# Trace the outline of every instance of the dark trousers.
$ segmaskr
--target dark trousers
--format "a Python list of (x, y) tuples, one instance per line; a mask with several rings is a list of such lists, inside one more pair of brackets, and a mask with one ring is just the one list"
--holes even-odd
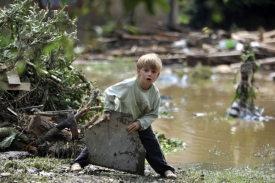
[[(158, 141), (153, 131), (151, 126), (149, 126), (146, 130), (138, 132), (141, 141), (146, 151), (146, 160), (155, 171), (157, 173), (161, 175), (164, 175), (165, 171), (170, 170), (174, 172), (175, 170), (174, 168), (168, 165), (165, 158)], [(89, 148), (85, 147), (80, 154), (71, 164), (75, 163), (79, 163), (81, 167), (87, 166), (88, 164), (88, 149)]]

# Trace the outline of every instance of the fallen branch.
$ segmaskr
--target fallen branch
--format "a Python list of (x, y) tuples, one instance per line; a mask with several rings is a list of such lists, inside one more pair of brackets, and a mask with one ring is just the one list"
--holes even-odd
[(96, 115), (92, 120), (88, 122), (80, 128), (83, 129), (84, 129), (84, 130), (89, 127), (89, 126), (93, 124), (98, 120), (99, 116), (100, 115)]
[[(65, 116), (69, 113), (72, 113), (72, 111), (75, 115), (76, 111), (77, 110), (62, 110), (58, 111), (37, 111), (33, 113), (34, 115), (49, 116)], [(90, 107), (89, 109), (90, 111), (95, 110), (103, 109), (102, 108), (102, 106), (93, 106), (95, 107)]]
[(75, 118), (76, 120), (80, 119), (82, 115), (89, 111), (96, 102), (96, 100), (97, 100), (100, 93), (100, 90), (97, 88), (96, 87), (93, 91), (92, 95), (90, 99), (87, 103), (85, 107), (80, 110), (75, 114)]

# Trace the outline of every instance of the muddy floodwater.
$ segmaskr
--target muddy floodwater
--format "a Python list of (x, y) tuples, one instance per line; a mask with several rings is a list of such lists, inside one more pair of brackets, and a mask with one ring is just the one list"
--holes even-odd
[[(215, 73), (209, 81), (192, 83), (188, 83), (188, 77), (179, 77), (173, 73), (173, 66), (164, 66), (163, 72), (156, 83), (160, 90), (162, 96), (169, 99), (164, 101), (165, 105), (172, 118), (161, 118), (156, 120), (153, 124), (154, 130), (160, 133), (164, 133), (168, 138), (175, 138), (184, 141), (187, 145), (186, 150), (178, 152), (170, 153), (166, 154), (168, 162), (176, 167), (215, 170), (220, 170), (225, 168), (234, 167), (238, 168), (247, 166), (254, 167), (261, 163), (267, 163), (275, 159), (275, 122), (272, 118), (275, 114), (275, 84), (270, 76), (270, 73), (261, 71), (257, 74), (255, 83), (258, 87), (257, 98), (255, 102), (256, 106), (264, 108), (263, 116), (267, 116), (272, 119), (260, 121), (247, 121), (238, 119), (228, 120), (225, 117), (225, 112), (232, 102), (235, 90), (233, 81), (237, 73)], [(75, 61), (74, 66), (86, 73), (86, 77), (92, 81), (96, 81), (99, 88), (103, 90), (110, 85), (127, 78), (135, 75), (135, 69), (134, 64), (112, 63), (99, 63), (83, 61)], [(178, 64), (177, 69), (181, 69)]]

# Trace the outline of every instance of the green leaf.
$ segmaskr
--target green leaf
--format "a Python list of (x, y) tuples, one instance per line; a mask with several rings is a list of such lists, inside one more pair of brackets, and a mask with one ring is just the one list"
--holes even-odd
[(11, 136), (6, 137), (5, 139), (0, 142), (0, 147), (1, 149), (5, 149), (9, 147), (10, 147), (11, 144), (15, 138), (16, 134), (17, 133), (13, 132), (9, 135)]

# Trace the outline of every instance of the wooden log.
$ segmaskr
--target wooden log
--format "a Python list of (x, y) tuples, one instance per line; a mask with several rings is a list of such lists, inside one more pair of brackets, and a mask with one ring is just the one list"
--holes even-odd
[(258, 32), (254, 32), (242, 31), (237, 31), (239, 32), (232, 33), (231, 36), (233, 39), (240, 41), (259, 41), (259, 36)]
[[(55, 130), (54, 133), (51, 133), (45, 137), (43, 137), (46, 133), (55, 128), (55, 124), (44, 118), (40, 116), (34, 116), (31, 120), (26, 129), (26, 132), (31, 133), (38, 137), (40, 139), (39, 142), (41, 141), (41, 142), (45, 140), (52, 141), (56, 141), (63, 140), (70, 141), (72, 137), (71, 138), (71, 134), (69, 131), (65, 130), (59, 131), (61, 130)], [(39, 144), (38, 142), (37, 145)]]
[[(275, 57), (269, 57), (271, 58), (259, 59), (255, 61), (260, 65), (274, 64), (275, 62)], [(235, 64), (231, 64), (230, 66), (232, 69), (236, 69), (240, 67), (242, 63), (233, 63)]]
[(235, 51), (221, 52), (212, 53), (207, 55), (208, 58), (220, 57), (224, 57), (237, 56), (241, 56), (242, 52), (240, 51), (234, 50)]
[(28, 145), (28, 144), (22, 142), (17, 140), (15, 140), (11, 145), (11, 150), (14, 150), (27, 151), (30, 153), (35, 154), (37, 153), (37, 147)]
[[(31, 121), (28, 126), (27, 129), (28, 132), (31, 132), (35, 134), (40, 137), (34, 142), (30, 144), (38, 145), (42, 143), (46, 140), (51, 140), (54, 135), (55, 139), (54, 137), (55, 142), (57, 140), (56, 136), (61, 133), (62, 137), (66, 139), (64, 140), (70, 141), (72, 138), (72, 136), (67, 134), (70, 132), (64, 130), (60, 131), (59, 129), (55, 128), (54, 124), (48, 121), (42, 120), (41, 116), (35, 116)], [(99, 95), (100, 91), (99, 89), (95, 89), (90, 99), (87, 103), (85, 107), (80, 110), (74, 115), (74, 118), (75, 124), (78, 119), (80, 119), (83, 114), (90, 110), (96, 101), (97, 96)], [(77, 126), (73, 124), (72, 129), (71, 128), (73, 137), (77, 138), (78, 135), (77, 130)]]
[(52, 128), (51, 130), (47, 131), (48, 132), (44, 134), (39, 137), (38, 138), (37, 140), (32, 143), (31, 144), (35, 146), (37, 146), (43, 143), (47, 140), (48, 140), (55, 135), (60, 132), (60, 130), (56, 128)]
[(273, 37), (275, 36), (275, 30), (271, 30), (271, 31), (264, 32), (263, 34), (264, 40), (268, 38)]
[(258, 47), (270, 53), (273, 53), (274, 55), (275, 51), (275, 46), (270, 45), (263, 43), (259, 43), (259, 46)]

